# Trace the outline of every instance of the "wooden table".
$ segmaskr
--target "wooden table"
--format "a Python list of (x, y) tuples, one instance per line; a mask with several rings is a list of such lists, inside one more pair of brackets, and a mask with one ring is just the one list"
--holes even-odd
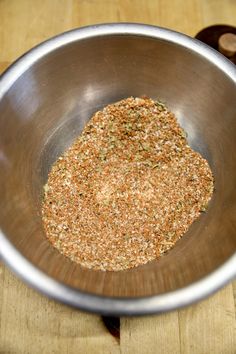
[[(103, 354), (110, 353), (125, 353), (202, 354), (230, 354), (236, 353), (235, 312), (236, 282), (229, 285), (207, 300), (182, 310), (162, 315), (138, 318), (120, 318), (120, 338), (116, 338), (110, 334), (99, 316), (83, 313), (69, 308), (48, 299), (29, 288), (9, 272), (4, 265), (0, 264), (0, 354), (14, 353), (47, 354), (56, 353), (99, 353)], [(36, 44), (61, 32), (77, 27), (96, 23), (124, 21), (131, 22), (142, 22), (171, 28), (193, 36), (201, 29), (206, 26), (217, 23), (236, 25), (236, 0), (76, 0), (0, 0), (0, 67), (1, 71), (20, 55)]]

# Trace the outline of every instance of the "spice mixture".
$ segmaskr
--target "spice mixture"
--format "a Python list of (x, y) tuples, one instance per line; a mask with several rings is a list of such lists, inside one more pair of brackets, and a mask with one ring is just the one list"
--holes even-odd
[(135, 98), (131, 97), (107, 106), (95, 114), (85, 127), (82, 133), (73, 144), (53, 165), (46, 184), (42, 210), (42, 215), (47, 238), (62, 254), (85, 267), (103, 270), (117, 271), (139, 266), (157, 258), (173, 247), (178, 239), (184, 234), (195, 219), (206, 209), (213, 192), (213, 177), (207, 161), (198, 153), (192, 150), (187, 143), (186, 134), (179, 125), (174, 115), (161, 103), (148, 98)]

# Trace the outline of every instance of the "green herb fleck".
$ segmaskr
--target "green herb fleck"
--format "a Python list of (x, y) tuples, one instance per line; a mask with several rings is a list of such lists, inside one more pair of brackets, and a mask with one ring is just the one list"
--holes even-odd
[(187, 132), (183, 129), (181, 131), (181, 137), (185, 138), (185, 140), (188, 136)]
[(200, 211), (201, 212), (206, 212), (208, 207), (208, 206), (209, 205), (205, 204), (201, 206)]
[(44, 192), (47, 193), (49, 191), (49, 187), (47, 183), (46, 183), (43, 188), (44, 188)]
[(160, 168), (160, 163), (157, 163), (153, 165), (152, 166), (153, 169), (158, 168)]
[(158, 109), (162, 111), (163, 110), (166, 108), (165, 104), (158, 100), (154, 102), (156, 103), (155, 104), (158, 108)]

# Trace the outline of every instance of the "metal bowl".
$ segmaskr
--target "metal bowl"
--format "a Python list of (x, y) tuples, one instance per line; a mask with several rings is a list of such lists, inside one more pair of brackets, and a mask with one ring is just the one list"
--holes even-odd
[[(2, 258), (11, 269), (29, 284), (50, 297), (79, 308), (109, 315), (127, 315), (156, 313), (175, 309), (192, 303), (209, 295), (231, 280), (236, 274), (236, 187), (236, 155), (236, 68), (220, 54), (198, 41), (170, 30), (139, 24), (108, 24), (77, 29), (60, 35), (41, 44), (16, 61), (2, 76), (0, 80), (0, 237), (0, 250)], [(168, 254), (160, 259), (134, 269), (121, 272), (109, 272), (95, 271), (83, 268), (64, 257), (48, 243), (43, 230), (40, 213), (43, 186), (51, 165), (80, 132), (93, 113), (107, 104), (132, 95), (144, 95), (164, 100), (187, 132), (190, 145), (208, 160), (215, 177), (215, 192), (207, 212), (195, 222), (187, 233)]]

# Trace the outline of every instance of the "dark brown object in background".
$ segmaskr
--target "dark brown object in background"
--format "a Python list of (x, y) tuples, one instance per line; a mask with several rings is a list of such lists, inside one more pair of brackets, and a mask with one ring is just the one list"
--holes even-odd
[(226, 56), (235, 64), (236, 64), (236, 54), (233, 54), (235, 55), (229, 57), (225, 51), (219, 45), (219, 41), (221, 36), (227, 33), (233, 34), (236, 35), (236, 27), (231, 26), (227, 25), (215, 25), (205, 28), (196, 34), (195, 38), (205, 43)]
[(222, 54), (229, 58), (234, 57), (236, 53), (236, 35), (231, 33), (227, 33), (220, 36), (218, 44), (219, 50)]
[(120, 317), (113, 317), (105, 316), (101, 316), (102, 321), (105, 327), (109, 332), (112, 336), (116, 338), (119, 343), (120, 341)]

